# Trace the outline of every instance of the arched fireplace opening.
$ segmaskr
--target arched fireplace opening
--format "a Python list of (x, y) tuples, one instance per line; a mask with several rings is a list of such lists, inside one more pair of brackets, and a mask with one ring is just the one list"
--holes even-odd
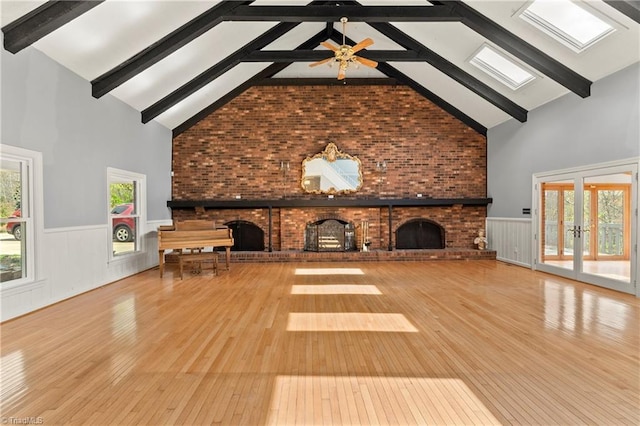
[(304, 251), (336, 251), (340, 252), (345, 251), (356, 251), (355, 226), (351, 223), (337, 219), (324, 219), (316, 222), (307, 224), (305, 231)]
[(224, 224), (233, 230), (234, 246), (230, 249), (233, 251), (264, 251), (265, 248), (264, 243), (264, 231), (258, 226), (249, 221), (240, 220), (236, 220)]
[(396, 249), (445, 249), (445, 229), (437, 223), (426, 219), (414, 219), (406, 222), (399, 227), (396, 232)]

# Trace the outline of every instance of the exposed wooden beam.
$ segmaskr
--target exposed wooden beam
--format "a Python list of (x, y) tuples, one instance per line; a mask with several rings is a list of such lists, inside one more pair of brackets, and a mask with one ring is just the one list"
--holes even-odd
[(225, 14), (237, 7), (252, 3), (252, 1), (244, 1), (240, 2), (227, 0), (221, 2), (158, 41), (92, 81), (92, 95), (98, 99), (136, 75), (159, 61), (224, 21)]
[(105, 0), (81, 1), (57, 1), (51, 0), (16, 20), (8, 24), (1, 29), (4, 34), (4, 46), (6, 50), (14, 54), (27, 47), (69, 22), (95, 7), (101, 4)]
[(636, 22), (640, 23), (640, 2), (636, 0), (627, 1), (621, 0), (602, 0), (607, 4), (622, 13)]
[(332, 35), (332, 34), (334, 30), (334, 26), (332, 22), (327, 22), (325, 26), (327, 39), (328, 38)]
[[(528, 111), (492, 88), (479, 80), (428, 48), (391, 24), (385, 23), (368, 23), (375, 29), (392, 40), (405, 48), (416, 52), (420, 58), (479, 96), (486, 100), (495, 106), (521, 122), (526, 122)], [(368, 58), (369, 51), (362, 51), (362, 56)]]
[[(337, 85), (341, 86), (345, 85), (345, 81), (334, 78), (291, 78), (268, 78), (254, 83), (254, 86), (332, 86)], [(392, 78), (385, 77), (383, 78), (349, 78), (347, 84), (351, 86), (390, 86), (405, 85)]]
[(370, 22), (386, 22), (390, 21), (399, 22), (451, 22), (460, 21), (460, 17), (451, 13), (450, 9), (440, 6), (354, 6), (333, 4), (335, 5), (280, 6), (244, 6), (236, 8), (226, 14), (225, 19), (233, 21), (268, 21), (291, 22), (338, 22), (341, 17), (348, 17), (349, 21), (355, 22), (359, 21)]
[(245, 45), (213, 66), (203, 72), (188, 82), (172, 92), (149, 107), (142, 111), (142, 122), (146, 123), (186, 98), (211, 82), (215, 79), (240, 63), (247, 55), (268, 45), (300, 24), (287, 22), (281, 23), (267, 31), (249, 43)]
[[(326, 50), (307, 50), (285, 51), (268, 50), (264, 51), (253, 51), (243, 58), (243, 62), (311, 62), (333, 57), (333, 52)], [(423, 52), (396, 50), (365, 50), (356, 55), (379, 62), (382, 61), (424, 62), (429, 57)]]
[[(226, 104), (260, 81), (270, 78), (290, 65), (292, 63), (276, 63), (269, 66), (265, 69), (248, 80), (238, 86), (184, 122), (172, 130), (174, 138), (196, 124), (200, 121)], [(316, 46), (321, 42), (327, 39), (326, 31), (324, 29), (297, 47), (300, 49), (310, 49)]]
[(475, 31), (508, 52), (575, 93), (584, 98), (589, 96), (592, 82), (572, 70), (535, 47), (516, 36), (463, 2), (446, 0), (444, 1), (433, 1), (432, 3), (449, 7), (454, 15), (462, 16), (462, 23)]

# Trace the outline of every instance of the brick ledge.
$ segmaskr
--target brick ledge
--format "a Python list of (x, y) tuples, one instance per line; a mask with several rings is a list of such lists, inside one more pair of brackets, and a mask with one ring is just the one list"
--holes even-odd
[[(383, 261), (418, 261), (441, 260), (496, 260), (496, 251), (456, 248), (444, 249), (406, 250), (358, 252), (318, 252), (296, 251), (279, 251), (269, 252), (263, 251), (231, 252), (231, 263), (253, 262), (258, 263), (265, 262), (322, 262), (329, 261), (352, 262)], [(166, 256), (166, 263), (176, 262), (175, 256), (168, 252)], [(225, 251), (220, 251), (221, 261)]]

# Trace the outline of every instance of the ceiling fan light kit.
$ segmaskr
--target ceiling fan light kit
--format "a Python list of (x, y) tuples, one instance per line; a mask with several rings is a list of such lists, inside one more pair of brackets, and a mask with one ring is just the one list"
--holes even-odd
[(343, 17), (339, 20), (342, 24), (343, 30), (342, 28), (343, 41), (341, 46), (336, 46), (328, 42), (321, 42), (320, 44), (334, 52), (334, 56), (311, 64), (308, 66), (312, 67), (328, 63), (331, 67), (334, 62), (339, 64), (338, 80), (344, 80), (346, 77), (346, 71), (348, 67), (352, 65), (358, 68), (359, 64), (374, 68), (379, 64), (375, 61), (359, 57), (354, 54), (359, 51), (366, 48), (374, 43), (371, 38), (366, 38), (354, 46), (346, 45), (346, 24), (349, 18)]

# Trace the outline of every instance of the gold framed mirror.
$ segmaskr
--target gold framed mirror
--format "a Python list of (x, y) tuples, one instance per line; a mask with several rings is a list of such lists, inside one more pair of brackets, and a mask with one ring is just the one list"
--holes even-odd
[(304, 191), (308, 193), (323, 194), (335, 194), (356, 192), (362, 187), (363, 179), (361, 162), (357, 157), (341, 152), (334, 143), (330, 142), (325, 149), (325, 150), (311, 157), (307, 157), (302, 163), (302, 172), (301, 185)]

